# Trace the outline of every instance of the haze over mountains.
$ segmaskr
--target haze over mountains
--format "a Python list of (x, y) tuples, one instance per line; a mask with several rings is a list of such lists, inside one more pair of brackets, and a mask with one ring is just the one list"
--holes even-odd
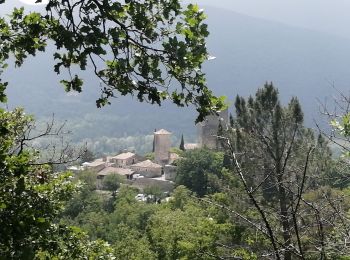
[(347, 25), (350, 24), (350, 17), (347, 12), (350, 8), (350, 2), (345, 0), (282, 0), (284, 1), (276, 0), (222, 0), (218, 1), (208, 0), (188, 0), (191, 2), (196, 2), (202, 5), (207, 5), (233, 11), (253, 17), (261, 18), (289, 25), (318, 31), (343, 37), (350, 38), (350, 27)]
[[(239, 14), (235, 12), (208, 6), (205, 9), (208, 16), (209, 29), (211, 33), (207, 43), (212, 55), (218, 58), (205, 64), (209, 85), (217, 95), (227, 95), (232, 102), (236, 94), (246, 96), (253, 93), (267, 81), (272, 81), (279, 88), (283, 100), (287, 101), (291, 96), (298, 96), (302, 103), (308, 124), (312, 126), (312, 120), (318, 118), (318, 109), (317, 98), (322, 100), (337, 92), (330, 85), (334, 83), (337, 88), (345, 91), (349, 89), (350, 79), (350, 39), (343, 37), (296, 27)], [(128, 135), (149, 134), (156, 128), (166, 128), (180, 135), (184, 133), (193, 139), (195, 132), (193, 124), (195, 117), (194, 109), (186, 108), (178, 108), (173, 105), (169, 104), (160, 108), (146, 104), (140, 104), (129, 97), (112, 100), (112, 106), (101, 109), (95, 108), (95, 101), (99, 94), (99, 82), (88, 72), (83, 72), (86, 84), (82, 94), (66, 94), (58, 82), (62, 76), (58, 77), (53, 71), (52, 66), (53, 62), (51, 56), (40, 54), (37, 58), (28, 60), (22, 68), (16, 69), (10, 68), (5, 75), (10, 80), (9, 95), (9, 107), (24, 106), (27, 112), (35, 114), (37, 118), (48, 117), (54, 113), (59, 119), (67, 119), (75, 133), (79, 133), (79, 138), (91, 138), (99, 136), (110, 136), (119, 137)]]

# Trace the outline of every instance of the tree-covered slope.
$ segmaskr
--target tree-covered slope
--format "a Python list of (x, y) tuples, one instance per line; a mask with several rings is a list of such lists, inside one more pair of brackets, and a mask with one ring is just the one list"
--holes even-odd
[[(267, 81), (273, 81), (280, 91), (282, 100), (287, 100), (290, 96), (295, 95), (299, 97), (304, 109), (307, 123), (312, 125), (312, 119), (318, 117), (318, 109), (317, 98), (323, 99), (335, 92), (331, 87), (331, 82), (341, 89), (346, 89), (350, 80), (349, 68), (350, 58), (350, 40), (308, 30), (291, 27), (281, 24), (242, 15), (226, 10), (207, 7), (209, 29), (211, 33), (208, 40), (208, 46), (212, 55), (217, 58), (206, 63), (205, 68), (210, 86), (217, 94), (227, 95), (231, 101), (236, 94), (245, 95), (253, 93)], [(99, 96), (100, 84), (90, 71), (83, 74), (87, 83), (81, 95), (66, 94), (58, 82), (61, 78), (52, 71), (53, 60), (50, 55), (44, 55), (40, 54), (37, 58), (26, 61), (24, 67), (17, 69), (10, 68), (5, 75), (10, 80), (9, 95), (9, 107), (24, 106), (28, 112), (33, 113), (39, 118), (51, 116), (54, 112), (57, 118), (66, 119), (70, 122), (72, 130), (84, 136), (84, 130), (96, 136), (119, 136), (143, 134), (152, 132), (156, 128), (166, 128), (181, 136), (181, 131), (188, 135), (195, 135), (194, 121), (196, 116), (192, 109), (180, 109), (170, 104), (165, 104), (160, 108), (146, 104), (139, 104), (134, 98), (119, 98), (112, 100), (112, 106), (96, 110), (95, 101)]]

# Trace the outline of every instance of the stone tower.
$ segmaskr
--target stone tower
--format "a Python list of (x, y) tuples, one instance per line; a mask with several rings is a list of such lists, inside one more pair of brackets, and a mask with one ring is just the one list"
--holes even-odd
[(171, 133), (163, 129), (160, 130), (155, 132), (154, 132), (155, 160), (155, 162), (163, 166), (167, 164), (169, 160), (169, 153), (171, 146)]
[(228, 123), (228, 110), (226, 109), (227, 110), (220, 111), (218, 116), (216, 115), (210, 115), (206, 117), (204, 121), (199, 123), (198, 125), (198, 129), (199, 143), (200, 147), (212, 149), (218, 149), (219, 144), (218, 142), (217, 135), (220, 122), (221, 124), (225, 129), (225, 127)]

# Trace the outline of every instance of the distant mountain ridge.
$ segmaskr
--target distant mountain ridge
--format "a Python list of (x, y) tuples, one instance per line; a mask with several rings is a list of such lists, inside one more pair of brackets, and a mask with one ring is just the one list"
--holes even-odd
[(280, 91), (282, 100), (286, 101), (292, 96), (298, 96), (302, 102), (306, 117), (309, 123), (318, 116), (318, 108), (317, 99), (323, 100), (325, 97), (329, 97), (337, 92), (330, 86), (334, 83), (337, 88), (344, 91), (349, 90), (350, 76), (350, 40), (345, 38), (333, 36), (315, 31), (285, 25), (265, 20), (250, 17), (229, 11), (213, 8), (206, 8), (210, 33), (208, 45), (212, 55), (218, 58), (212, 62), (207, 64), (208, 78), (209, 83), (221, 94), (225, 93), (230, 96), (236, 94), (245, 95), (254, 94), (257, 88), (262, 86), (265, 81), (273, 81)]
[[(285, 103), (291, 96), (298, 96), (302, 103), (308, 124), (312, 126), (312, 120), (318, 117), (318, 109), (317, 98), (322, 99), (336, 92), (330, 87), (330, 82), (335, 83), (336, 87), (346, 91), (350, 82), (350, 40), (308, 30), (288, 26), (277, 23), (255, 18), (216, 8), (206, 7), (210, 34), (208, 45), (211, 54), (217, 58), (206, 63), (204, 67), (207, 74), (209, 85), (217, 95), (227, 95), (231, 103), (236, 94), (247, 96), (253, 93), (267, 81), (273, 81), (275, 86), (279, 88), (282, 99)], [(99, 94), (99, 81), (88, 72), (83, 72), (86, 84), (82, 94), (76, 95), (67, 95), (58, 83), (60, 78), (53, 72), (52, 59), (40, 54), (37, 58), (28, 60), (23, 68), (15, 70), (11, 68), (6, 72), (6, 77), (10, 80), (9, 95), (9, 107), (24, 106), (28, 113), (34, 113), (37, 118), (49, 117), (53, 113), (60, 119), (67, 119), (74, 132), (83, 133), (90, 133), (94, 136), (112, 136), (116, 137), (128, 135), (149, 134), (156, 128), (165, 128), (180, 136), (182, 132), (193, 137), (196, 131), (194, 125), (195, 114), (192, 108), (178, 108), (171, 104), (160, 107), (145, 104), (141, 104), (129, 97), (112, 100), (112, 106), (98, 110), (95, 106), (95, 101)]]

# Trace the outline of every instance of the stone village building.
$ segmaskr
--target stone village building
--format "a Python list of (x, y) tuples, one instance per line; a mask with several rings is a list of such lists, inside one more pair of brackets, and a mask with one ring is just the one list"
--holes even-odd
[(111, 163), (115, 164), (113, 165), (114, 167), (123, 168), (127, 167), (138, 162), (138, 159), (136, 154), (131, 152), (125, 152), (113, 157), (110, 157), (109, 159), (110, 163)]
[[(162, 185), (165, 182), (174, 182), (176, 178), (176, 166), (172, 164), (179, 158), (178, 154), (170, 152), (171, 146), (171, 133), (164, 129), (159, 130), (154, 132), (154, 149), (155, 157), (154, 161), (144, 159), (140, 156), (132, 152), (124, 152), (114, 156), (106, 157), (94, 160), (93, 162), (85, 162), (79, 167), (71, 167), (72, 171), (87, 169), (95, 173), (98, 181), (98, 186), (101, 186), (103, 178), (110, 174), (117, 174), (129, 181), (134, 181), (140, 178), (145, 178), (152, 179), (152, 182), (142, 182), (145, 183), (150, 183)], [(217, 149), (218, 147), (217, 133), (219, 125), (225, 125), (228, 121), (228, 112), (226, 110), (219, 113), (219, 116), (210, 115), (205, 120), (197, 125), (199, 136), (199, 143), (189, 143), (184, 145), (185, 150), (198, 149), (196, 148), (205, 147), (211, 149)]]
[(163, 172), (163, 167), (160, 165), (151, 161), (152, 160), (146, 160), (130, 166), (130, 169), (145, 177), (146, 178), (152, 178), (161, 177)]

